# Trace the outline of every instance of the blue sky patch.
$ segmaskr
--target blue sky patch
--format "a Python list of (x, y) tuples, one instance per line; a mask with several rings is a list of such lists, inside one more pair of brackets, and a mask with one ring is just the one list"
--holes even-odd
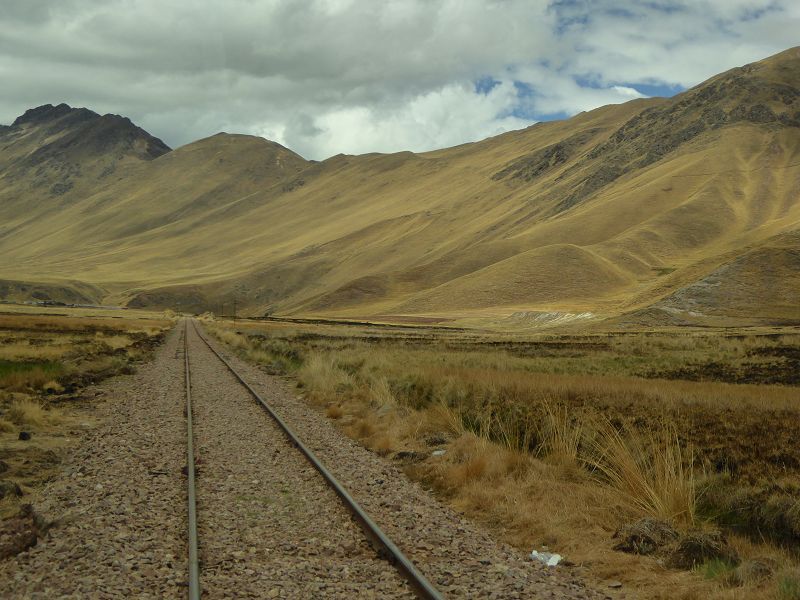
[(654, 84), (632, 83), (624, 83), (619, 85), (621, 85), (635, 89), (646, 96), (655, 97), (671, 97), (681, 92), (685, 91), (685, 87), (678, 85), (662, 84), (658, 83)]
[(502, 82), (490, 76), (485, 76), (475, 81), (474, 86), (475, 92), (478, 94), (486, 95), (497, 86)]

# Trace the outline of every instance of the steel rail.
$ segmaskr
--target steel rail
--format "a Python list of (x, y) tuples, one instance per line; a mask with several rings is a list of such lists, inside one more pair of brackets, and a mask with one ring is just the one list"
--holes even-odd
[(188, 552), (189, 556), (188, 573), (188, 600), (199, 600), (201, 594), (200, 590), (197, 525), (196, 506), (195, 473), (195, 468), (193, 434), (193, 419), (190, 370), (188, 346), (188, 326), (186, 318), (184, 324), (184, 357), (186, 402), (187, 438), (187, 447), (188, 533)]
[(414, 565), (369, 516), (335, 477), (300, 439), (288, 425), (253, 388), (249, 385), (233, 367), (210, 343), (198, 330), (196, 322), (192, 319), (192, 324), (196, 334), (223, 363), (234, 376), (248, 391), (280, 427), (293, 445), (300, 451), (333, 489), (353, 516), (380, 555), (394, 565), (415, 591), (418, 597), (428, 600), (443, 600), (443, 597)]

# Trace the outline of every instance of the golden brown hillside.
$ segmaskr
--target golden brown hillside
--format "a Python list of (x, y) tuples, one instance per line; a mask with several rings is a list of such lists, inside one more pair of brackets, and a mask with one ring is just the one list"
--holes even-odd
[(800, 288), (800, 53), (796, 47), (768, 59), (726, 72), (671, 99), (647, 99), (599, 108), (564, 121), (547, 122), (475, 143), (421, 154), (337, 156), (321, 162), (307, 161), (280, 145), (252, 136), (219, 134), (172, 151), (128, 121), (62, 106), (34, 109), (0, 132), (0, 293), (13, 298), (49, 295), (59, 300), (79, 297), (98, 302), (212, 311), (235, 297), (245, 312), (362, 317), (432, 315), (502, 322), (507, 316), (545, 312), (585, 313), (661, 322), (712, 319), (799, 321), (800, 307), (793, 299)]

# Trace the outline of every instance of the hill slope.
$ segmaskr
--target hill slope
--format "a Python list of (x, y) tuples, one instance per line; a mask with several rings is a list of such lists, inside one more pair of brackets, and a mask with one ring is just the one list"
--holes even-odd
[[(0, 267), (0, 279), (64, 288), (80, 281), (98, 300), (199, 310), (214, 309), (235, 295), (247, 311), (360, 316), (411, 314), (500, 316), (525, 311), (574, 311), (612, 315), (649, 309), (666, 314), (755, 315), (772, 320), (800, 320), (800, 307), (786, 298), (797, 280), (800, 215), (800, 50), (792, 49), (760, 62), (729, 71), (673, 98), (640, 100), (600, 108), (565, 121), (542, 123), (480, 142), (422, 154), (336, 156), (320, 163), (308, 161), (277, 144), (249, 136), (219, 134), (172, 151), (127, 121), (64, 106), (34, 109), (0, 132), (0, 254), (7, 258)], [(699, 293), (719, 280), (719, 293)]]

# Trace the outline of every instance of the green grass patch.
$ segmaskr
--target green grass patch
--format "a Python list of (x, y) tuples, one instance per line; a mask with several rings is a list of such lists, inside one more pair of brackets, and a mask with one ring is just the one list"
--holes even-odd
[(63, 365), (55, 361), (34, 362), (28, 361), (16, 361), (0, 359), (0, 379), (8, 375), (18, 373), (23, 373), (38, 369), (55, 375), (63, 371)]
[(704, 579), (709, 580), (723, 581), (729, 578), (735, 570), (736, 566), (728, 561), (721, 559), (713, 559), (697, 567), (696, 570)]
[(12, 390), (22, 390), (29, 387), (34, 388), (40, 387), (49, 381), (56, 380), (66, 372), (63, 364), (57, 361), (20, 361), (0, 360), (0, 388)]
[(783, 574), (778, 578), (777, 587), (777, 598), (780, 600), (800, 600), (800, 570), (794, 570)]

